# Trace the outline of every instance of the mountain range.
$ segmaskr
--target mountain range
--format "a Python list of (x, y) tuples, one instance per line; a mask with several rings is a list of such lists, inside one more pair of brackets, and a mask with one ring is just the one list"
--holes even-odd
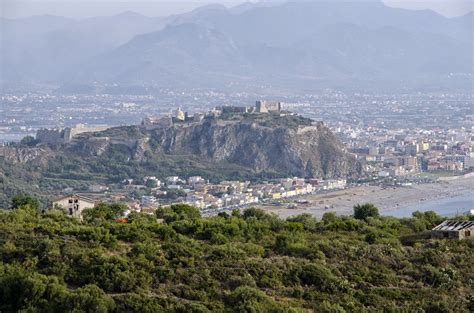
[(131, 12), (109, 17), (98, 17), (80, 20), (51, 16), (40, 16), (16, 20), (2, 19), (1, 78), (3, 86), (14, 84), (47, 84), (73, 91), (79, 87), (106, 84), (118, 84), (124, 86), (142, 85), (164, 87), (203, 88), (245, 88), (249, 86), (267, 85), (292, 89), (330, 88), (413, 89), (451, 89), (472, 90), (473, 54), (473, 13), (455, 18), (446, 18), (431, 11), (414, 11), (391, 8), (378, 1), (371, 0), (362, 2), (348, 2), (292, 1), (273, 4), (248, 4), (229, 9), (219, 5), (206, 6), (185, 14), (152, 18)]

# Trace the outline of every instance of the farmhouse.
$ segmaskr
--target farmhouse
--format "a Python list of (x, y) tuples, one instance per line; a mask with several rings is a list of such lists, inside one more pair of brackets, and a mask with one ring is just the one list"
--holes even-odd
[(88, 198), (83, 196), (77, 195), (71, 195), (63, 197), (58, 199), (53, 202), (53, 208), (61, 208), (65, 210), (69, 216), (77, 218), (82, 219), (82, 213), (84, 209), (94, 208), (95, 204), (94, 200)]
[(444, 221), (444, 222), (432, 229), (432, 237), (442, 239), (442, 238), (453, 239), (459, 240), (467, 238), (474, 238), (474, 221)]

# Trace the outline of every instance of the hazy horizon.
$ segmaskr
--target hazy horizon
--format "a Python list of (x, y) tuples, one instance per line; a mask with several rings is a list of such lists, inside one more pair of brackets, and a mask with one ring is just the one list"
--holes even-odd
[[(94, 2), (90, 1), (69, 0), (65, 1), (35, 0), (0, 0), (1, 6), (0, 16), (7, 18), (21, 18), (38, 15), (54, 15), (80, 19), (97, 16), (107, 16), (119, 14), (126, 11), (131, 11), (151, 17), (161, 16), (165, 16), (184, 13), (205, 5), (214, 4), (222, 4), (228, 7), (232, 7), (244, 3), (255, 3), (259, 1), (225, 0), (179, 0), (171, 1), (167, 0), (147, 1), (119, 1), (103, 0)], [(416, 1), (398, 0), (380, 0), (388, 6), (398, 8), (402, 8), (416, 10), (430, 9), (446, 17), (454, 17), (464, 15), (474, 10), (474, 0), (420, 0)], [(261, 1), (262, 2), (286, 2), (282, 0), (276, 0), (274, 1)], [(361, 1), (374, 1), (372, 0), (353, 0), (354, 2)]]

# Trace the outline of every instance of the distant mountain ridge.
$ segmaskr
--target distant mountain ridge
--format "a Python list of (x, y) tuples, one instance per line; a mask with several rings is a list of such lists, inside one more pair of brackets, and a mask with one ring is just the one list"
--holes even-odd
[[(453, 79), (451, 73), (472, 74), (473, 39), (472, 28), (473, 14), (449, 19), (430, 11), (413, 11), (389, 8), (377, 1), (359, 2), (321, 2), (291, 1), (283, 4), (265, 5), (248, 5), (230, 9), (218, 5), (206, 6), (185, 14), (163, 18), (151, 18), (130, 12), (111, 17), (101, 17), (78, 21), (53, 17), (42, 17), (48, 21), (49, 27), (35, 27), (44, 31), (24, 39), (8, 36), (2, 39), (5, 47), (2, 51), (3, 79), (10, 82), (36, 81), (64, 85), (108, 84), (195, 87), (218, 87), (263, 84), (293, 88), (356, 86), (426, 87), (430, 88), (470, 88), (470, 81)], [(28, 33), (28, 24), (35, 25), (39, 23), (36, 17), (31, 21), (4, 21), (12, 33)]]

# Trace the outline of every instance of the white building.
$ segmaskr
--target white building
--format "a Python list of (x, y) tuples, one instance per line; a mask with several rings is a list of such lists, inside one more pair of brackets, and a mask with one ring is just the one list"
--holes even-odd
[(58, 199), (53, 202), (53, 208), (59, 208), (64, 209), (69, 216), (77, 218), (82, 219), (82, 214), (83, 210), (93, 208), (96, 206), (94, 200), (78, 195), (70, 195)]
[(157, 207), (157, 199), (153, 196), (142, 196), (141, 199), (140, 203), (142, 208), (152, 208)]
[(186, 117), (185, 113), (182, 111), (180, 107), (174, 112), (174, 116), (177, 120), (181, 121), (185, 121)]
[(171, 116), (163, 116), (159, 117), (148, 117), (144, 118), (142, 122), (142, 126), (146, 128), (147, 130), (151, 130), (170, 127), (173, 125), (172, 118)]
[(325, 180), (323, 183), (323, 190), (342, 189), (344, 189), (346, 186), (347, 185), (347, 181), (343, 179), (339, 180)]
[(146, 178), (145, 176), (143, 180), (145, 184), (149, 181), (154, 181), (156, 184), (157, 188), (161, 187), (161, 182), (157, 177), (153, 176), (147, 176)]
[(205, 180), (200, 176), (193, 176), (188, 178), (188, 184), (192, 185), (196, 184), (205, 183)]
[(167, 177), (166, 180), (168, 184), (175, 184), (179, 182), (180, 180), (178, 176), (169, 176), (171, 177)]

